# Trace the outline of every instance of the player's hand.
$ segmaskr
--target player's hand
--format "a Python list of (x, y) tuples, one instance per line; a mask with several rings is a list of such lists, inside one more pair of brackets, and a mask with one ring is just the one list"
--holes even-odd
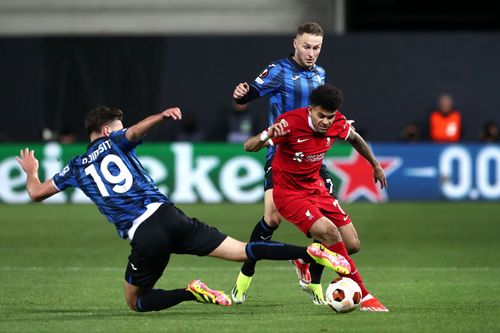
[(236, 99), (240, 99), (246, 95), (249, 92), (250, 88), (247, 82), (242, 82), (244, 83), (239, 83), (235, 88), (234, 92), (233, 93), (233, 98)]
[(375, 183), (379, 182), (380, 186), (381, 189), (386, 188), (387, 188), (387, 182), (383, 169), (377, 161), (377, 165), (374, 168), (374, 179)]
[(25, 149), (20, 151), (20, 157), (16, 156), (16, 160), (21, 167), (27, 175), (28, 174), (37, 173), (38, 171), (39, 163), (34, 154), (34, 150), (29, 150), (29, 148), (25, 148)]
[(170, 108), (163, 111), (162, 114), (165, 120), (167, 118), (171, 118), (174, 120), (178, 120), (182, 119), (182, 114), (180, 108), (176, 107), (172, 108)]
[(354, 125), (353, 125), (355, 121), (353, 120), (347, 120), (347, 122), (354, 131), (355, 129)]
[(271, 139), (274, 138), (286, 135), (291, 131), (287, 129), (288, 125), (287, 121), (283, 118), (281, 121), (272, 125), (268, 130), (268, 135)]

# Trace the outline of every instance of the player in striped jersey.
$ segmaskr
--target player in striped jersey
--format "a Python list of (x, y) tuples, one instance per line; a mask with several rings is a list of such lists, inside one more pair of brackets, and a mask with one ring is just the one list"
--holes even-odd
[[(323, 31), (320, 25), (314, 22), (304, 24), (299, 27), (295, 38), (293, 42), (294, 54), (269, 64), (252, 83), (243, 82), (237, 85), (233, 93), (233, 97), (236, 103), (243, 104), (264, 96), (269, 95), (269, 106), (268, 123), (270, 127), (280, 115), (290, 110), (306, 107), (309, 103), (309, 97), (313, 89), (325, 83), (326, 77), (325, 70), (316, 63), (321, 51), (323, 40)], [(276, 209), (273, 199), (273, 185), (271, 164), (277, 147), (268, 146), (266, 155), (264, 195), (264, 215), (254, 228), (250, 237), (251, 241), (271, 239), (273, 233), (278, 227), (281, 222), (281, 218)], [(235, 303), (243, 303), (255, 271), (255, 261), (250, 261), (243, 264), (231, 294)], [(321, 278), (322, 268), (318, 265), (313, 265), (309, 270), (309, 265), (296, 259), (293, 263), (297, 272), (301, 286), (311, 283), (319, 284)], [(332, 179), (324, 163), (320, 170), (320, 174), (331, 195), (335, 197)], [(354, 249), (350, 242), (345, 242), (349, 249)], [(323, 299), (322, 292), (314, 297)]]
[(153, 289), (155, 284), (163, 274), (172, 253), (214, 257), (236, 261), (268, 259), (273, 260), (287, 260), (300, 258), (309, 262), (315, 261), (336, 271), (346, 273), (350, 271), (349, 264), (344, 257), (331, 252), (318, 243), (303, 247), (274, 242), (251, 242), (247, 244), (234, 239), (195, 218), (190, 218), (172, 204), (169, 198), (161, 193), (136, 157), (135, 148), (150, 129), (167, 119), (178, 120), (182, 117), (180, 108), (171, 108), (151, 116), (128, 128), (123, 128), (121, 110), (101, 107), (88, 112), (85, 125), (90, 141), (86, 152), (73, 158), (63, 170), (43, 183), (38, 178), (38, 163), (33, 150), (23, 149), (16, 158), (27, 176), (26, 187), (32, 201), (40, 201), (70, 187), (79, 188), (94, 202), (101, 212), (116, 228), (120, 237), (131, 240), (131, 251), (125, 274), (125, 296), (127, 303), (132, 310), (142, 312), (166, 309), (184, 301), (194, 301), (230, 306), (232, 301), (224, 292), (210, 289), (199, 280), (193, 280), (185, 288), (169, 290)]

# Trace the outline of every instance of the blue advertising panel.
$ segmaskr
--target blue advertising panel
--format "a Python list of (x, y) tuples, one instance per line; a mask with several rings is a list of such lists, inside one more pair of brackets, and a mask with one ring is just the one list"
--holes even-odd
[(340, 201), (350, 202), (358, 200), (367, 200), (375, 202), (398, 200), (500, 200), (500, 145), (491, 145), (469, 144), (460, 145), (418, 144), (372, 144), (372, 148), (387, 176), (388, 186), (387, 190), (382, 190), (373, 183), (371, 166), (356, 152), (351, 148), (348, 157), (327, 156), (326, 160), (327, 166), (337, 179), (337, 190)]

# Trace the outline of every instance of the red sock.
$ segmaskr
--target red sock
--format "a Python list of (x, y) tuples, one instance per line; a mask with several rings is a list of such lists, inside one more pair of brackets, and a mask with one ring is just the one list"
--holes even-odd
[(338, 273), (339, 275), (344, 277), (348, 277), (355, 281), (360, 287), (362, 293), (362, 297), (363, 297), (369, 294), (369, 291), (365, 288), (361, 277), (359, 273), (353, 260), (349, 256), (346, 249), (343, 240), (341, 242), (334, 244), (327, 248), (332, 251), (337, 253), (345, 257), (349, 263), (351, 267), (351, 274), (342, 274)]

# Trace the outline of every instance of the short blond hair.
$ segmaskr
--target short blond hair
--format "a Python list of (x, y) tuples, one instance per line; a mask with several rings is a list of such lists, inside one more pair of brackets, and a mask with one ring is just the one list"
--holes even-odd
[(317, 36), (323, 36), (323, 30), (321, 26), (318, 23), (314, 22), (308, 22), (298, 27), (297, 32), (297, 36), (299, 36), (305, 34), (305, 33)]

